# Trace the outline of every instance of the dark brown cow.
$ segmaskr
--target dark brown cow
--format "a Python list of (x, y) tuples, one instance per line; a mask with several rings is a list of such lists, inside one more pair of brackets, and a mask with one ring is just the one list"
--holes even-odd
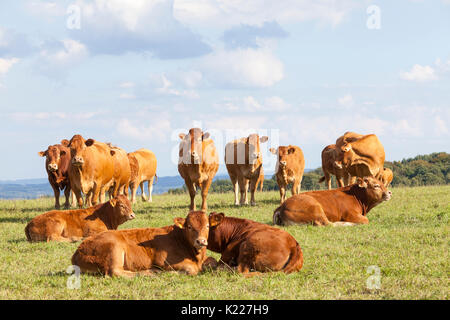
[[(260, 175), (260, 171), (263, 164), (262, 159), (262, 155), (259, 144), (268, 141), (268, 137), (266, 136), (259, 137), (259, 134), (250, 134), (248, 137), (235, 140), (228, 143), (225, 147), (225, 164), (234, 188), (235, 196), (235, 205), (241, 205), (248, 204), (248, 190), (250, 186), (251, 198), (251, 205), (256, 205), (255, 196), (256, 185)], [(240, 190), (240, 201), (238, 201), (238, 190)]]
[(358, 178), (357, 183), (349, 186), (332, 190), (306, 192), (292, 197), (275, 210), (273, 217), (273, 223), (281, 225), (300, 224), (329, 225), (327, 224), (342, 225), (367, 224), (369, 221), (366, 216), (369, 211), (381, 202), (390, 200), (392, 193), (386, 189), (381, 181), (371, 177)]
[(383, 172), (380, 180), (382, 181), (386, 188), (387, 187), (391, 184), (391, 183), (393, 180), (393, 173), (391, 169), (387, 168), (383, 168)]
[(219, 160), (215, 145), (209, 133), (205, 133), (200, 129), (196, 128), (192, 128), (187, 135), (181, 133), (179, 136), (181, 140), (179, 147), (179, 157), (178, 170), (186, 185), (189, 191), (191, 201), (190, 204), (190, 209), (192, 212), (196, 208), (195, 203), (196, 187), (201, 188), (202, 204), (201, 210), (206, 212), (207, 208), (207, 197), (209, 189), (213, 179), (219, 168)]
[(127, 192), (129, 184), (131, 175), (131, 171), (129, 159), (126, 152), (121, 148), (108, 144), (112, 152), (113, 157), (112, 158), (114, 162), (114, 167), (113, 184), (111, 187), (112, 192), (111, 193), (113, 198), (120, 194), (128, 194), (128, 192), (125, 193), (125, 189)]
[(304, 174), (305, 162), (304, 156), (302, 150), (297, 146), (290, 145), (288, 146), (280, 146), (276, 149), (271, 147), (270, 151), (278, 157), (276, 167), (276, 177), (280, 192), (280, 202), (283, 203), (286, 199), (286, 189), (288, 184), (292, 184), (292, 195), (299, 194), (300, 192), (302, 179)]
[(132, 210), (130, 201), (125, 196), (121, 195), (103, 204), (99, 204), (91, 208), (65, 211), (49, 211), (34, 218), (26, 225), (25, 232), (28, 241), (65, 241), (67, 242), (78, 241), (83, 238), (108, 230), (115, 230), (121, 224), (129, 220), (134, 219), (135, 216)]
[[(302, 267), (303, 263), (303, 256), (302, 251), (298, 243), (290, 234), (283, 230), (271, 226), (246, 219), (242, 219), (229, 217), (225, 217), (223, 213), (214, 213), (210, 213), (210, 222), (211, 226), (209, 234), (208, 249), (215, 252), (221, 253), (219, 264), (224, 264), (232, 267), (237, 266), (240, 273), (253, 275), (254, 272), (281, 271), (288, 273), (299, 271)], [(207, 263), (214, 265), (209, 257)], [(215, 220), (218, 224), (213, 227)]]
[(70, 160), (70, 151), (67, 147), (69, 143), (67, 140), (62, 140), (60, 144), (49, 146), (46, 151), (39, 152), (38, 155), (42, 157), (46, 157), (45, 167), (47, 172), (49, 182), (54, 192), (55, 200), (55, 208), (60, 210), (60, 190), (64, 190), (65, 199), (64, 208), (68, 209), (70, 207), (69, 198), (71, 189), (70, 185), (68, 172)]
[(79, 207), (83, 208), (82, 192), (86, 195), (87, 207), (97, 204), (100, 195), (101, 195), (100, 202), (104, 202), (104, 197), (105, 191), (109, 189), (113, 183), (114, 169), (114, 165), (113, 156), (115, 152), (109, 148), (109, 146), (104, 143), (99, 142), (92, 139), (84, 140), (81, 135), (74, 135), (69, 144), (71, 155), (71, 159), (69, 167), (69, 178), (72, 190), (76, 195)]
[[(157, 160), (155, 154), (151, 151), (147, 149), (140, 149), (136, 151), (129, 153), (128, 157), (131, 168), (131, 177), (129, 185), (131, 189), (131, 199), (132, 203), (136, 203), (136, 193), (139, 185), (140, 186), (142, 195), (141, 196), (143, 201), (152, 201), (152, 197), (153, 183), (156, 176)], [(144, 183), (148, 181), (148, 191), (149, 195), (147, 199), (144, 190)]]
[(339, 161), (339, 152), (334, 144), (326, 146), (322, 152), (322, 168), (324, 176), (320, 178), (319, 183), (326, 181), (329, 190), (331, 190), (331, 175), (335, 175), (338, 187), (343, 187), (348, 184), (349, 177), (345, 170), (342, 168), (342, 164), (336, 165), (336, 162)]
[(139, 273), (148, 275), (156, 270), (181, 271), (194, 275), (201, 271), (206, 257), (206, 248), (208, 244), (209, 222), (208, 216), (203, 212), (189, 212), (186, 218), (174, 218), (175, 225), (158, 228), (146, 228), (115, 231), (107, 231), (87, 239), (82, 242), (72, 257), (72, 264), (79, 266), (82, 272), (99, 272), (105, 275), (132, 277)]

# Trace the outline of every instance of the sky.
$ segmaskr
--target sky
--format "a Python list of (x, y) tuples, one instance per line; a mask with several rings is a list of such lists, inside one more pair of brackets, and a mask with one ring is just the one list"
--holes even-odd
[[(387, 160), (393, 161), (433, 152), (450, 152), (450, 0), (398, 0), (394, 1), (306, 0), (263, 1), (259, 0), (90, 0), (53, 1), (33, 0), (1, 0), (0, 5), (0, 132), (3, 155), (0, 159), (0, 180), (40, 178), (46, 177), (44, 162), (36, 153), (76, 134), (117, 145), (129, 152), (142, 148), (153, 150), (158, 158), (158, 176), (177, 176), (178, 134), (196, 126), (210, 132), (222, 160), (225, 142), (254, 132), (269, 136), (269, 141), (262, 145), (265, 172), (274, 171), (276, 158), (267, 149), (281, 145), (296, 144), (304, 151), (307, 169), (321, 167), (321, 150), (346, 131), (354, 131), (363, 134), (375, 133), (384, 145)], [(227, 173), (222, 162), (218, 173)]]

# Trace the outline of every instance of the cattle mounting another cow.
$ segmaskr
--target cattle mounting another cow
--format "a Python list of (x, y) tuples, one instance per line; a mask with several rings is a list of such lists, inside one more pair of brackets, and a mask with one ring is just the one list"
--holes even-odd
[(349, 177), (347, 172), (342, 168), (342, 164), (335, 165), (339, 160), (339, 152), (335, 144), (331, 144), (324, 148), (321, 155), (322, 161), (322, 169), (324, 176), (320, 178), (319, 183), (326, 181), (327, 186), (329, 191), (331, 188), (331, 175), (335, 175), (338, 187), (343, 187), (348, 185)]
[(74, 210), (60, 211), (54, 210), (40, 215), (31, 220), (27, 225), (25, 229), (25, 233), (28, 241), (64, 241), (68, 242), (81, 240), (83, 238), (108, 230), (115, 230), (121, 224), (136, 217), (132, 210), (130, 202), (123, 194), (103, 204), (99, 204), (91, 208)]
[(366, 216), (369, 211), (381, 202), (390, 200), (392, 193), (378, 179), (371, 177), (358, 178), (357, 183), (346, 187), (330, 190), (306, 192), (292, 197), (288, 199), (279, 207), (275, 211), (273, 217), (274, 224), (282, 225), (299, 224), (329, 225), (327, 224), (342, 225), (367, 224), (369, 221)]

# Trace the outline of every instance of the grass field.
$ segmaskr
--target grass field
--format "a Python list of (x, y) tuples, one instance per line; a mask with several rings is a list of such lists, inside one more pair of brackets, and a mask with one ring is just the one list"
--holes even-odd
[[(24, 232), (25, 224), (35, 216), (53, 208), (53, 199), (47, 198), (34, 200), (0, 201), (0, 299), (448, 299), (450, 271), (448, 252), (449, 246), (450, 186), (393, 189), (393, 200), (380, 205), (369, 213), (370, 225), (351, 227), (333, 227), (293, 226), (284, 228), (296, 238), (304, 252), (304, 267), (300, 272), (289, 275), (274, 273), (248, 279), (230, 271), (211, 271), (195, 276), (167, 272), (149, 277), (137, 277), (133, 279), (111, 278), (81, 274), (81, 288), (72, 290), (67, 288), (68, 275), (66, 271), (72, 255), (79, 243), (27, 243)], [(119, 228), (154, 227), (171, 224), (174, 217), (187, 215), (188, 195), (155, 195), (153, 204), (138, 202), (134, 208), (138, 218), (124, 224)], [(273, 210), (278, 206), (279, 196), (277, 192), (257, 193), (257, 207), (234, 207), (232, 194), (211, 194), (208, 199), (210, 211), (223, 212), (227, 215), (247, 218), (271, 224)], [(366, 282), (370, 275), (367, 271), (369, 266), (377, 266), (380, 271), (381, 289), (368, 289)], [(211, 254), (218, 259), (218, 254)]]

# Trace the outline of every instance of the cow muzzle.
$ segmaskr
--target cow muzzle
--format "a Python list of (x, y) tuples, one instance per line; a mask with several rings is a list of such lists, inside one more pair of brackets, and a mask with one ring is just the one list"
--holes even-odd
[(285, 161), (281, 161), (279, 162), (280, 166), (281, 167), (283, 168), (286, 167), (287, 162)]
[(47, 167), (50, 172), (54, 172), (58, 170), (58, 165), (56, 164), (48, 164), (48, 167)]
[(205, 247), (208, 245), (207, 239), (203, 238), (199, 238), (195, 240), (194, 244), (195, 248), (200, 249), (200, 248)]
[(129, 216), (129, 220), (131, 220), (135, 219), (136, 216), (134, 212), (132, 212)]
[(72, 160), (72, 164), (75, 166), (82, 166), (84, 163), (84, 159), (81, 157), (74, 157)]
[(392, 196), (392, 192), (390, 191), (388, 191), (383, 194), (383, 199), (384, 201), (388, 201), (390, 200)]

